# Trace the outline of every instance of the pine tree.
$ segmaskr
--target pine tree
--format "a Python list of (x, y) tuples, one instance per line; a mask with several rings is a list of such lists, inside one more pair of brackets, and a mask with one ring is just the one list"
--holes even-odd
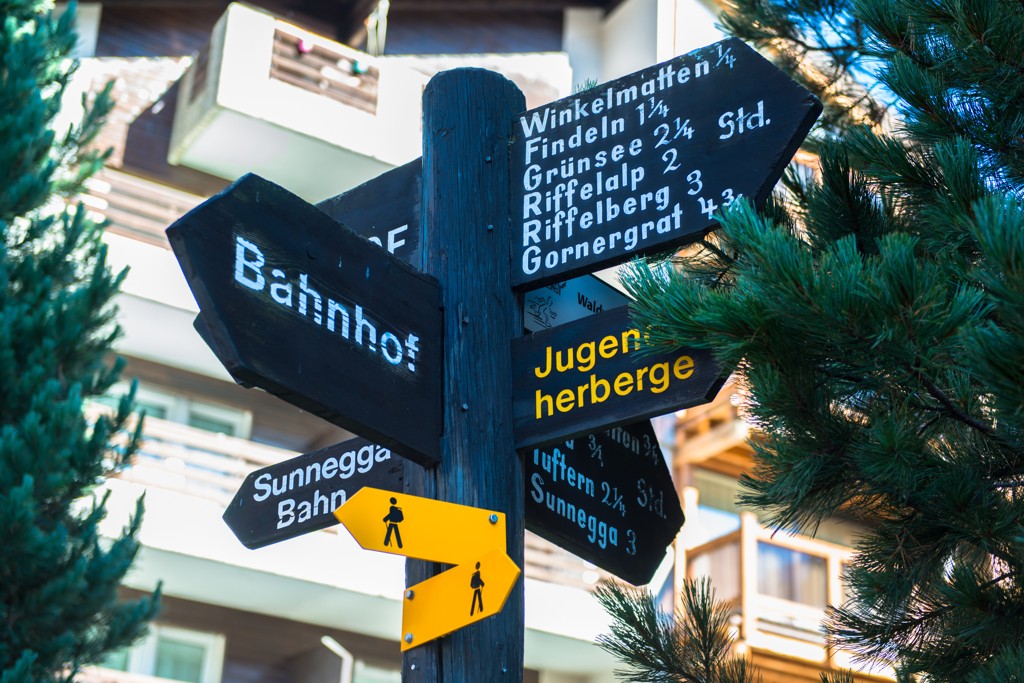
[(105, 474), (124, 463), (135, 450), (140, 434), (137, 428), (126, 434), (132, 403), (131, 393), (121, 399), (115, 416), (88, 421), (83, 412), (84, 399), (105, 393), (117, 378), (122, 364), (107, 361), (117, 331), (111, 300), (123, 278), (110, 273), (101, 237), (102, 227), (89, 220), (81, 206), (64, 208), (86, 179), (100, 167), (105, 155), (85, 150), (111, 106), (107, 89), (87, 108), (81, 124), (57, 133), (50, 128), (75, 65), (68, 57), (75, 43), (71, 8), (58, 21), (45, 11), (44, 3), (31, 0), (0, 0), (3, 22), (0, 32), (0, 550), (0, 682), (71, 681), (82, 665), (99, 661), (105, 653), (139, 638), (157, 606), (158, 595), (132, 602), (118, 602), (118, 586), (136, 554), (141, 505), (124, 535), (109, 542), (98, 537), (106, 499), (93, 493)]
[(619, 679), (628, 683), (755, 683), (761, 680), (747, 658), (731, 656), (730, 609), (715, 600), (714, 590), (707, 580), (684, 583), (680, 598), (680, 609), (672, 616), (661, 611), (654, 596), (646, 590), (615, 582), (601, 583), (595, 592), (596, 599), (613, 618), (611, 633), (599, 636), (598, 645), (628, 665), (629, 670), (615, 671)]
[(744, 480), (743, 503), (763, 508), (770, 524), (812, 533), (819, 522), (837, 514), (856, 517), (867, 527), (846, 577), (851, 599), (831, 609), (826, 623), (830, 642), (928, 681), (975, 682), (1024, 680), (1024, 211), (1024, 4), (1018, 0), (733, 0), (726, 26), (797, 73), (825, 98), (827, 115), (813, 139), (821, 163), (815, 178), (790, 172), (781, 193), (759, 213), (744, 203), (719, 216), (721, 227), (680, 258), (678, 271), (665, 263), (635, 264), (624, 279), (638, 300), (633, 314), (655, 345), (709, 347), (726, 366), (736, 368), (748, 396), (747, 413), (764, 438), (755, 442), (755, 475)]
[[(600, 583), (594, 595), (613, 620), (609, 632), (598, 637), (597, 644), (629, 667), (615, 672), (619, 680), (629, 683), (762, 683), (760, 673), (747, 657), (732, 653), (733, 637), (730, 624), (731, 607), (716, 600), (714, 589), (709, 580), (686, 580), (681, 587), (678, 607), (672, 615), (662, 612), (654, 595), (646, 589), (633, 587), (613, 581)], [(844, 671), (821, 674), (821, 683), (854, 683), (851, 672)], [(984, 679), (984, 683), (994, 683), (995, 679)]]

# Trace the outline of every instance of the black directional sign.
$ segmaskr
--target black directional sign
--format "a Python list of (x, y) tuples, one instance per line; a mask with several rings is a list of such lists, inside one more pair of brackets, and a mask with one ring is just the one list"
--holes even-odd
[[(415, 265), (420, 262), (421, 244), (420, 223), (422, 159), (416, 159), (341, 194), (318, 203), (318, 208), (359, 235), (384, 248), (407, 263)], [(526, 294), (524, 298), (524, 329), (534, 332), (576, 320), (582, 317), (627, 304), (629, 298), (595, 276), (585, 275), (568, 281), (554, 283)]]
[(260, 388), (424, 465), (438, 462), (441, 425), (441, 319), (439, 286), (435, 281), (358, 236), (300, 198), (257, 176), (247, 175), (176, 222), (166, 232), (202, 312), (196, 326), (236, 382)]
[(575, 322), (513, 341), (513, 404), (516, 448), (542, 445), (626, 424), (707, 402), (713, 398), (727, 376), (706, 349), (683, 349), (668, 353), (640, 353), (640, 331), (630, 323), (628, 307), (621, 307), (581, 319)]
[(420, 262), (421, 244), (420, 212), (421, 202), (421, 158), (386, 172), (361, 185), (341, 194), (318, 203), (317, 207), (337, 221), (345, 225), (359, 235), (382, 247), (407, 263), (417, 266)]
[(542, 448), (524, 450), (526, 485), (525, 520), (528, 529), (603, 569), (635, 585), (647, 584), (664, 558), (667, 546), (672, 542), (684, 522), (684, 517), (676, 491), (650, 421), (643, 421)]
[(715, 226), (714, 213), (744, 195), (759, 205), (766, 199), (822, 109), (815, 97), (738, 39), (731, 38), (515, 117), (511, 162), (514, 287), (534, 287), (692, 241)]
[(360, 438), (355, 438), (260, 469), (249, 474), (223, 514), (223, 519), (242, 544), (252, 550), (338, 524), (333, 512), (364, 486), (402, 492), (404, 477), (404, 460), (392, 455), (389, 449)]

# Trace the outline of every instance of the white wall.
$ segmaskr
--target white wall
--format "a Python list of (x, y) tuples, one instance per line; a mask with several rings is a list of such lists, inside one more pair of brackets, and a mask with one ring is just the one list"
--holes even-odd
[(658, 16), (657, 21), (659, 29), (658, 52), (658, 61), (664, 61), (720, 40), (726, 36), (716, 26), (718, 10), (709, 7), (714, 2), (698, 0), (658, 0)]
[(605, 17), (600, 9), (566, 9), (563, 34), (563, 50), (568, 53), (573, 72), (573, 83), (579, 85), (591, 78), (601, 84), (720, 40), (725, 36), (715, 27), (717, 12), (714, 0), (626, 0)]
[(563, 26), (562, 50), (568, 54), (572, 73), (573, 86), (578, 87), (590, 80), (601, 82), (602, 75), (603, 47), (603, 10), (596, 8), (570, 8), (565, 11)]
[(602, 68), (599, 83), (617, 78), (657, 63), (657, 10), (658, 0), (626, 0), (605, 18), (602, 28)]
[[(95, 55), (101, 12), (101, 4), (97, 2), (79, 2), (76, 10), (75, 21), (75, 27), (78, 33), (78, 39), (71, 56), (75, 58), (87, 58)], [(59, 18), (68, 8), (68, 3), (61, 3), (54, 6), (54, 16)]]

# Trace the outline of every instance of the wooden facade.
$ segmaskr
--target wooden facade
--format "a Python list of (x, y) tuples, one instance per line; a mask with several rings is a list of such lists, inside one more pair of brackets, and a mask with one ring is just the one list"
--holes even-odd
[(451, 13), (441, 13), (435, 10), (417, 8), (414, 2), (410, 7), (395, 1), (389, 13), (385, 54), (422, 54), (544, 52), (562, 50), (563, 17), (561, 11), (525, 10), (515, 12), (488, 10), (467, 10)]
[[(676, 580), (710, 577), (717, 597), (731, 607), (737, 636), (735, 652), (748, 655), (759, 669), (765, 683), (817, 683), (821, 673), (846, 666), (856, 669), (849, 654), (827, 650), (821, 626), (825, 606), (843, 601), (842, 570), (852, 555), (849, 545), (854, 534), (846, 520), (823, 524), (817, 538), (787, 533), (761, 525), (754, 511), (735, 509), (737, 528), (707, 540), (693, 541), (694, 530), (685, 528), (677, 543)], [(753, 452), (750, 441), (759, 437), (743, 418), (741, 389), (729, 383), (712, 403), (686, 410), (677, 421), (674, 463), (689, 523), (700, 525), (701, 484), (710, 478), (735, 482), (729, 498), (736, 496), (735, 480), (753, 470)], [(882, 670), (854, 675), (856, 683), (865, 683), (894, 680)], [(727, 507), (721, 492), (707, 491), (711, 507)]]

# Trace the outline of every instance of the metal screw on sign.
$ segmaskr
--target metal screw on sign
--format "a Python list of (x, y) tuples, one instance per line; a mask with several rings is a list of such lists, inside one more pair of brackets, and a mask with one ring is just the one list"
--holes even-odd
[(495, 524), (497, 523), (499, 518), (497, 514), (492, 513), (488, 518), (491, 524)]

